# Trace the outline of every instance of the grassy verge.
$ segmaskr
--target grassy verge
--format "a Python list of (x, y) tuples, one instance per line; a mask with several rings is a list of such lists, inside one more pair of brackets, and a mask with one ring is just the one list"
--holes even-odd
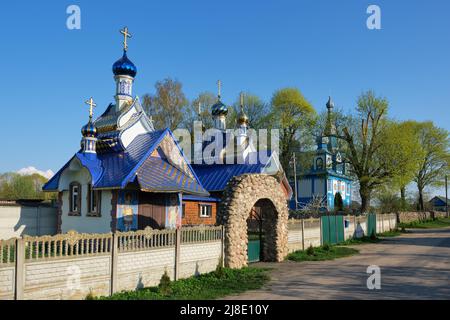
[(138, 290), (117, 293), (110, 297), (101, 297), (96, 299), (105, 300), (176, 300), (180, 299), (189, 300), (203, 300), (214, 299), (233, 294), (241, 293), (248, 290), (252, 290), (260, 288), (269, 280), (268, 269), (247, 267), (240, 270), (224, 268), (207, 274), (203, 274), (198, 276), (171, 282), (164, 288), (160, 287), (151, 287)]
[(353, 248), (338, 246), (325, 245), (323, 246), (314, 248), (310, 246), (307, 250), (294, 252), (288, 255), (287, 259), (289, 260), (298, 262), (303, 261), (318, 261), (333, 260), (339, 258), (347, 257), (359, 253), (359, 251)]
[(406, 232), (400, 231), (398, 228), (397, 230), (387, 231), (383, 233), (378, 234), (377, 236), (380, 237), (395, 237), (399, 236), (404, 233)]
[(450, 218), (441, 218), (437, 219), (432, 219), (421, 221), (416, 221), (408, 223), (400, 223), (399, 226), (401, 228), (420, 229), (439, 228), (450, 227)]

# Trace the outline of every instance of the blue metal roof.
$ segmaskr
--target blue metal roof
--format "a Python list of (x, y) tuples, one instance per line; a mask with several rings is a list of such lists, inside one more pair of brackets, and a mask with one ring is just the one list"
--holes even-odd
[(251, 173), (261, 173), (261, 171), (264, 167), (264, 164), (260, 163), (255, 164), (224, 164), (202, 165), (194, 165), (192, 166), (204, 188), (209, 191), (220, 191), (224, 190), (229, 180), (235, 176)]
[(170, 164), (168, 161), (158, 157), (148, 157), (139, 168), (136, 173), (137, 180), (141, 188), (146, 191), (184, 192), (193, 194), (210, 195), (197, 181)]
[[(135, 181), (137, 176), (140, 184), (142, 182), (142, 188), (152, 190), (169, 190), (205, 195), (209, 195), (195, 175), (193, 179), (189, 177), (165, 161), (166, 166), (164, 167), (161, 159), (157, 158), (159, 162), (149, 155), (156, 149), (166, 134), (171, 134), (170, 130), (166, 129), (140, 135), (135, 138), (125, 151), (97, 154), (88, 154), (79, 152), (57, 172), (43, 188), (46, 191), (54, 191), (58, 190), (59, 180), (61, 175), (75, 157), (80, 161), (82, 165), (88, 169), (91, 174), (94, 188), (125, 188), (127, 184)], [(148, 163), (144, 162), (149, 159)]]

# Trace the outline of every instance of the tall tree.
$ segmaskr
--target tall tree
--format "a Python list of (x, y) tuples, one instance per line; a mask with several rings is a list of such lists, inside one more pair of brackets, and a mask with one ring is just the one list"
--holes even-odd
[(153, 118), (155, 127), (159, 129), (168, 128), (175, 130), (182, 123), (185, 110), (188, 104), (188, 100), (182, 90), (182, 84), (180, 81), (167, 78), (165, 80), (159, 81), (155, 84), (156, 93), (153, 95), (148, 94), (143, 97), (143, 106), (149, 116)]
[(449, 132), (444, 129), (436, 127), (432, 122), (416, 123), (416, 132), (418, 136), (420, 148), (418, 150), (422, 156), (419, 168), (416, 173), (414, 179), (417, 185), (419, 196), (419, 209), (424, 211), (424, 189), (429, 186), (437, 186), (441, 184), (445, 175), (449, 173), (450, 154), (449, 149), (450, 145)]
[(271, 102), (271, 119), (274, 128), (280, 129), (280, 140), (279, 144), (280, 148), (280, 161), (284, 169), (287, 171), (289, 167), (289, 163), (292, 156), (292, 152), (300, 147), (299, 142), (302, 137), (302, 133), (308, 132), (315, 122), (316, 114), (315, 110), (311, 104), (307, 101), (298, 88), (285, 88), (279, 90), (274, 93)]
[(193, 121), (202, 121), (204, 128), (208, 129), (213, 127), (213, 120), (211, 114), (211, 106), (217, 101), (217, 97), (214, 93), (208, 92), (202, 92), (194, 99), (186, 110), (185, 115), (183, 122), (183, 127), (191, 131), (193, 126)]
[(359, 184), (359, 191), (361, 199), (361, 212), (367, 212), (370, 204), (371, 195), (375, 188), (389, 180), (394, 174), (394, 167), (391, 161), (386, 143), (388, 142), (387, 135), (384, 133), (388, 123), (387, 119), (388, 101), (384, 98), (375, 96), (374, 92), (368, 91), (360, 96), (357, 101), (357, 116), (348, 118), (348, 123), (343, 129), (343, 137), (346, 142), (346, 150), (345, 154), (346, 160), (351, 164), (354, 174), (358, 180)]
[(414, 177), (420, 166), (420, 160), (423, 156), (423, 152), (420, 147), (420, 143), (416, 131), (416, 127), (417, 123), (413, 121), (406, 121), (404, 122), (392, 122), (388, 125), (384, 134), (387, 140), (383, 148), (384, 153), (389, 153), (386, 157), (392, 160), (393, 169), (395, 171), (391, 180), (388, 186), (400, 191), (400, 200), (402, 208), (406, 208), (406, 186), (413, 181)]

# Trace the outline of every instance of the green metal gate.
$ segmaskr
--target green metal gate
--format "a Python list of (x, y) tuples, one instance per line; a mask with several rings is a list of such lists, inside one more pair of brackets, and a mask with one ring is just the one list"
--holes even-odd
[(376, 218), (376, 214), (368, 214), (367, 221), (367, 236), (369, 236), (369, 237), (373, 234), (377, 235), (376, 234), (376, 227), (377, 223)]
[(261, 244), (260, 240), (250, 240), (249, 238), (248, 243), (248, 261), (249, 263), (253, 262), (257, 262), (260, 261), (260, 254)]
[(322, 244), (328, 243), (331, 244), (335, 244), (340, 243), (344, 241), (344, 221), (343, 216), (335, 215), (331, 215), (329, 216), (322, 216), (321, 218), (322, 240)]

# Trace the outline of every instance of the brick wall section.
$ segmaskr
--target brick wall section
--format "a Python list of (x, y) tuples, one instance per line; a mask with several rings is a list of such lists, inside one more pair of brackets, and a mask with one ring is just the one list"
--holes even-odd
[(198, 274), (206, 273), (215, 270), (221, 258), (222, 250), (221, 241), (214, 241), (216, 242), (181, 245), (179, 269), (179, 278), (186, 278)]
[(152, 249), (147, 251), (135, 252), (119, 253), (118, 258), (118, 284), (117, 291), (128, 290), (134, 290), (139, 288), (158, 285), (162, 275), (163, 275), (166, 269), (172, 281), (174, 277), (175, 247), (170, 248), (158, 249)]
[[(304, 240), (301, 228), (301, 221), (290, 221), (288, 224), (288, 249), (290, 253), (298, 250), (302, 250), (302, 242), (303, 240), (305, 249), (312, 245), (313, 247), (317, 247), (321, 245), (321, 227), (316, 224), (308, 224), (307, 220), (305, 220), (304, 233)], [(383, 215), (377, 215), (377, 222), (376, 233), (382, 233), (396, 228), (396, 218), (395, 214), (385, 214)], [(344, 236), (345, 240), (353, 238), (355, 230), (355, 221), (360, 223), (364, 231), (365, 235), (367, 235), (367, 224), (365, 216), (356, 218), (353, 216), (347, 216), (343, 218), (350, 221), (347, 228), (344, 228)]]
[(6, 266), (0, 266), (0, 300), (10, 300), (14, 299), (14, 294), (15, 274), (15, 267), (13, 266), (4, 267)]
[[(194, 201), (182, 201), (185, 206), (185, 215), (182, 221), (182, 225), (213, 225), (216, 223), (217, 203), (213, 202), (203, 202), (205, 203)], [(211, 217), (207, 218), (200, 218), (199, 204), (205, 204), (212, 205), (212, 212)]]
[(404, 223), (408, 223), (410, 222), (423, 220), (433, 218), (442, 218), (446, 217), (446, 213), (444, 212), (433, 211), (429, 212), (401, 212), (397, 213), (397, 217), (399, 222)]
[(34, 300), (45, 299), (51, 300), (84, 299), (91, 291), (95, 295), (109, 295), (110, 286), (111, 257), (107, 255), (102, 256), (84, 257), (32, 262), (25, 263), (24, 280), (24, 300), (30, 299)]

